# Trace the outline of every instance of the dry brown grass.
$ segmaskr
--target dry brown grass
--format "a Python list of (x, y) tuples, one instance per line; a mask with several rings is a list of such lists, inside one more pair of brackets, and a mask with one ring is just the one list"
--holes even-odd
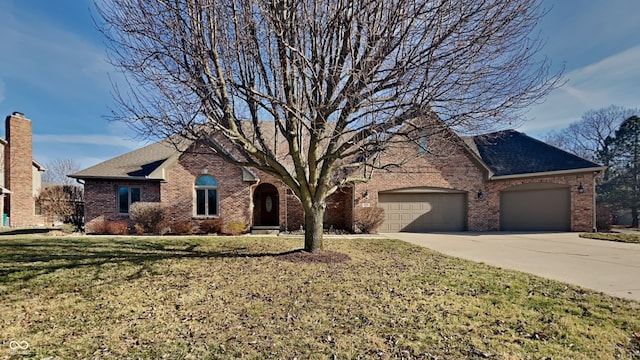
[(581, 233), (580, 237), (593, 239), (619, 242), (632, 243), (636, 243), (640, 244), (640, 233)]
[[(480, 358), (505, 359), (625, 359), (640, 358), (636, 335), (640, 330), (640, 304), (519, 273), (454, 259), (403, 242), (383, 239), (325, 239), (325, 246), (332, 256), (348, 255), (347, 261), (327, 263), (288, 261), (302, 245), (302, 239), (240, 237), (154, 238), (120, 238), (86, 237), (65, 238), (0, 236), (0, 358), (106, 359), (137, 358), (148, 359), (305, 358), (440, 359)], [(27, 341), (30, 348), (10, 350), (11, 341)]]

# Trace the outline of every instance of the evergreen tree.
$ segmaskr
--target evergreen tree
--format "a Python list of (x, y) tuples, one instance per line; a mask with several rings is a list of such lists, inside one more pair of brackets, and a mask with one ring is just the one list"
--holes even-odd
[(640, 207), (640, 116), (631, 116), (623, 122), (613, 136), (606, 139), (605, 144), (598, 152), (598, 158), (610, 166), (600, 187), (601, 200), (609, 204), (616, 209), (630, 209), (632, 218), (632, 227), (638, 227), (638, 211)]

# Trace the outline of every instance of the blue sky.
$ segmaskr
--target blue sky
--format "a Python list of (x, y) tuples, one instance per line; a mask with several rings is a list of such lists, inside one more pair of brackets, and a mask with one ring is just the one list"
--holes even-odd
[[(117, 74), (106, 61), (106, 52), (102, 37), (95, 28), (92, 20), (93, 0), (0, 0), (0, 115), (3, 119), (14, 111), (23, 112), (32, 122), (34, 134), (34, 158), (44, 164), (55, 159), (74, 158), (83, 168), (139, 147), (143, 142), (134, 140), (135, 135), (124, 124), (108, 122), (105, 118), (113, 104), (110, 77), (117, 78)], [(540, 25), (541, 37), (547, 41), (543, 51), (552, 61), (555, 68), (565, 65), (567, 84), (551, 93), (543, 103), (532, 107), (523, 122), (517, 129), (533, 136), (541, 137), (550, 130), (559, 129), (580, 118), (585, 111), (613, 105), (635, 108), (640, 106), (640, 0), (543, 0), (543, 7), (551, 9)], [(4, 126), (1, 125), (0, 136), (4, 136)]]

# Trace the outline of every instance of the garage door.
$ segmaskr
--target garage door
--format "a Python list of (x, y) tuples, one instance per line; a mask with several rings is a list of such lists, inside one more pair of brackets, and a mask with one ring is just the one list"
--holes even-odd
[(413, 232), (465, 231), (467, 226), (466, 193), (388, 193), (379, 195), (378, 203), (385, 211), (385, 222), (380, 226), (379, 232), (398, 232), (402, 231)]
[(501, 230), (508, 231), (570, 231), (570, 190), (568, 186), (553, 184), (526, 184), (502, 191), (500, 195), (500, 210)]

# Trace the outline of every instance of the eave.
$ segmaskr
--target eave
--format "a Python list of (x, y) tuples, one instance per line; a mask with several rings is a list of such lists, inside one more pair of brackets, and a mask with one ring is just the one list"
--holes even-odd
[(125, 181), (142, 181), (155, 182), (153, 181), (162, 182), (166, 180), (162, 178), (141, 177), (139, 176), (131, 177), (133, 176), (107, 176), (85, 175), (87, 176), (79, 175), (80, 176), (74, 175), (68, 175), (68, 177), (73, 178), (79, 180), (103, 180), (108, 181), (112, 180)]
[(552, 171), (545, 172), (527, 173), (504, 175), (492, 176), (487, 180), (492, 181), (515, 179), (537, 177), (543, 177), (574, 174), (583, 173), (587, 173), (591, 172), (598, 173), (603, 172), (608, 167), (604, 166), (599, 167), (583, 168), (575, 169)]

